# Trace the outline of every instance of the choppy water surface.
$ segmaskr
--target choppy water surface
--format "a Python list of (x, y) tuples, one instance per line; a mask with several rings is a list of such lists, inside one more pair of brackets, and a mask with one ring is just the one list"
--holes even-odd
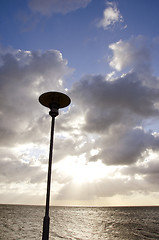
[[(68, 207), (50, 207), (50, 217), (51, 221), (50, 226), (50, 239), (59, 240), (63, 239), (76, 240), (129, 240), (139, 240), (151, 239), (155, 240), (159, 239), (159, 207), (126, 207), (98, 208)], [(32, 239), (37, 240), (41, 239), (44, 212), (44, 208), (35, 206), (26, 206), (0, 205), (0, 239), (13, 240), (23, 240), (25, 239), (30, 240)]]

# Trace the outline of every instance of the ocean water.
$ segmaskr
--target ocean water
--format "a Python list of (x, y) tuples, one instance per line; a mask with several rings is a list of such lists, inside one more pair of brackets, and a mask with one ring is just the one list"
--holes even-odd
[[(151, 239), (155, 240), (159, 239), (159, 207), (50, 207), (50, 240), (60, 240), (64, 239), (69, 240), (140, 240)], [(40, 240), (42, 237), (42, 230), (44, 211), (44, 207), (36, 206), (6, 205), (0, 205), (0, 240)]]

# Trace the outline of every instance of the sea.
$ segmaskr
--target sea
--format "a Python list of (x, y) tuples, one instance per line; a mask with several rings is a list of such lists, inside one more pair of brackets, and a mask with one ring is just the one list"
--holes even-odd
[[(159, 207), (50, 207), (50, 227), (49, 240), (61, 240), (63, 239), (68, 240), (140, 240), (151, 239), (155, 240), (159, 239)], [(44, 207), (40, 206), (9, 205), (8, 205), (0, 205), (0, 240), (38, 240), (42, 239), (42, 231), (44, 212)]]

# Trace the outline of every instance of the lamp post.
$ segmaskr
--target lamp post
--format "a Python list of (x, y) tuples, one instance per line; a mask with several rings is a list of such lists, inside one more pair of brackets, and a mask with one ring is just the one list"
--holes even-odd
[(45, 215), (43, 221), (43, 233), (42, 240), (48, 240), (49, 238), (49, 225), (50, 221), (49, 212), (50, 194), (51, 176), (52, 158), (53, 146), (54, 128), (55, 121), (55, 117), (59, 114), (58, 111), (59, 108), (63, 108), (69, 105), (71, 101), (69, 97), (66, 95), (62, 93), (58, 92), (45, 92), (47, 93), (43, 93), (39, 98), (39, 102), (44, 106), (49, 108), (50, 110), (49, 114), (52, 118), (51, 125), (50, 144), (49, 157), (48, 170), (47, 187), (46, 200)]

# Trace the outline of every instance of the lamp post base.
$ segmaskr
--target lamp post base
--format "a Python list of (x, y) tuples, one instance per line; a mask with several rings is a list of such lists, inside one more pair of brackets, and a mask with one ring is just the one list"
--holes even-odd
[(49, 231), (50, 217), (49, 216), (45, 216), (43, 220), (43, 233), (42, 240), (48, 240), (49, 238)]

